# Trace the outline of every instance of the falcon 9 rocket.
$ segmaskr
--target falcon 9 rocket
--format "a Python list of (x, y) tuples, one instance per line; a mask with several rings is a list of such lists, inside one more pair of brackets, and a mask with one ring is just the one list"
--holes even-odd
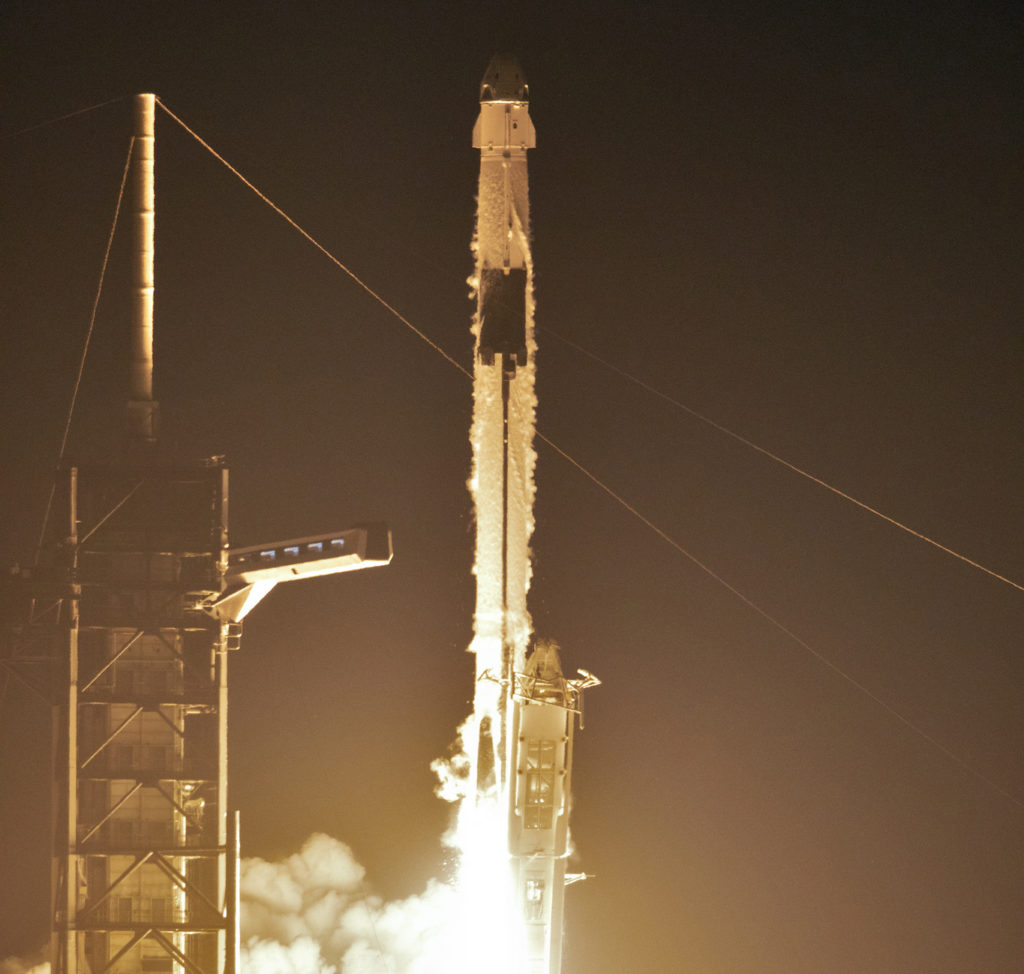
[(475, 339), (472, 494), (475, 502), (477, 599), (474, 621), (476, 747), (474, 769), (477, 806), (501, 810), (492, 840), (507, 846), (509, 902), (514, 913), (516, 974), (559, 974), (561, 963), (563, 895), (565, 887), (573, 729), (582, 711), (582, 690), (600, 682), (583, 670), (577, 680), (563, 677), (556, 644), (540, 641), (530, 650), (532, 624), (525, 602), (531, 579), (530, 540), (534, 526), (535, 348), (526, 151), (537, 144), (529, 113), (528, 88), (515, 58), (500, 54), (491, 60), (480, 87), (480, 114), (473, 132), (473, 146), (481, 151), (476, 237), (474, 241), (477, 308), (473, 328)]

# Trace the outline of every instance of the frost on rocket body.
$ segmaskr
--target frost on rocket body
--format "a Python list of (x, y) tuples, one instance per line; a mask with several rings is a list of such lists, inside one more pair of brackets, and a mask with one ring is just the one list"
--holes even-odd
[[(500, 366), (483, 366), (477, 349), (474, 371), (474, 411), (470, 438), (473, 451), (473, 467), (469, 481), (476, 514), (477, 538), (474, 571), (478, 583), (472, 650), (477, 656), (477, 676), (499, 673), (501, 645), (507, 639), (514, 648), (515, 666), (522, 669), (532, 625), (525, 603), (532, 573), (529, 544), (533, 531), (534, 476), (536, 457), (533, 443), (536, 407), (534, 359), (536, 350), (533, 322), (532, 259), (529, 246), (529, 209), (525, 158), (505, 164), (500, 158), (482, 160), (478, 196), (477, 230), (473, 250), (475, 260), (474, 285), (481, 288), (482, 268), (500, 268), (521, 261), (527, 272), (526, 333), (528, 364), (518, 367), (510, 383), (509, 399), (507, 524), (502, 502), (503, 468), (503, 426)], [(478, 315), (474, 315), (472, 331), (479, 344), (481, 327)], [(501, 564), (503, 532), (507, 549), (505, 565)], [(507, 210), (506, 190), (510, 198), (511, 218)], [(507, 573), (506, 590), (501, 587)]]

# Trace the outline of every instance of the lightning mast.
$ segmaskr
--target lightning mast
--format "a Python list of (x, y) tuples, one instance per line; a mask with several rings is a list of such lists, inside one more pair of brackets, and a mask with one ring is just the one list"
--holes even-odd
[(153, 398), (154, 202), (154, 94), (136, 95), (133, 145), (134, 253), (126, 455), (116, 463), (72, 465), (60, 470), (57, 494), (65, 513), (53, 534), (40, 588), (48, 581), (58, 596), (52, 607), (59, 634), (54, 715), (55, 793), (51, 966), (55, 974), (160, 972), (236, 974), (232, 819), (227, 806), (227, 672), (229, 651), (238, 647), (239, 626), (208, 616), (202, 604), (222, 589), (227, 549), (227, 471), (220, 459), (200, 464), (168, 464), (157, 459), (157, 405)]

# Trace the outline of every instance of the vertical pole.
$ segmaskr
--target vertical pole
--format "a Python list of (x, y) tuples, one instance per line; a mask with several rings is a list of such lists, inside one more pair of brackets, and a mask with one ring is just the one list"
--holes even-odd
[(67, 831), (68, 856), (67, 865), (67, 918), (71, 942), (68, 953), (68, 974), (77, 974), (81, 952), (76, 931), (79, 885), (79, 861), (77, 853), (78, 811), (78, 687), (79, 653), (79, 614), (81, 587), (78, 578), (78, 469), (73, 467), (70, 472), (68, 545), (71, 559), (70, 571), (71, 575), (70, 597), (68, 606), (69, 628), (68, 764), (68, 808)]
[(54, 974), (76, 974), (79, 970), (79, 949), (76, 925), (80, 881), (77, 850), (78, 788), (78, 650), (80, 585), (77, 578), (77, 468), (71, 467), (68, 472), (67, 562), (64, 566), (67, 576), (63, 613), (66, 625), (66, 659), (61, 661), (54, 730), (55, 757), (54, 766), (56, 801), (54, 820), (54, 856), (52, 906), (51, 962)]
[(228, 883), (226, 903), (226, 911), (227, 929), (225, 974), (240, 974), (240, 812), (236, 809), (233, 813), (229, 832), (228, 851)]
[(217, 902), (224, 905), (225, 927), (218, 931), (218, 954), (220, 970), (231, 974), (235, 935), (232, 926), (234, 863), (236, 856), (231, 845), (236, 841), (233, 819), (229, 825), (228, 796), (228, 737), (227, 733), (229, 632), (228, 623), (220, 625), (220, 635), (215, 651), (218, 700), (218, 721), (217, 846), (221, 851), (217, 858)]
[[(218, 695), (217, 788), (217, 844), (222, 851), (217, 858), (217, 902), (223, 905), (225, 928), (218, 932), (218, 962), (220, 974), (240, 974), (240, 943), (239, 876), (240, 822), (238, 810), (228, 813), (228, 661), (232, 635), (237, 636), (238, 628), (222, 622), (215, 651), (215, 675)], [(229, 493), (228, 471), (222, 467), (220, 472), (218, 529), (217, 536), (217, 585), (222, 588), (227, 564)]]
[(156, 421), (157, 405), (153, 399), (153, 314), (154, 292), (155, 168), (155, 94), (138, 94), (135, 99), (134, 147), (133, 272), (133, 295), (128, 414), (130, 440), (137, 447), (152, 447), (156, 441)]

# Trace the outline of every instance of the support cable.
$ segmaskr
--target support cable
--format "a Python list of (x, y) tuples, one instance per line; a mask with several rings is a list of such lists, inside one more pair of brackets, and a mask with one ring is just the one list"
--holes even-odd
[(92, 111), (127, 99), (130, 96), (121, 96), (101, 103), (70, 112), (55, 118), (43, 121), (12, 133), (6, 137), (11, 138), (20, 136), (36, 130)]
[(376, 923), (373, 911), (370, 907), (367, 897), (360, 900), (368, 917), (375, 946), (380, 960), (385, 968), (386, 974), (392, 974), (392, 967), (388, 958), (384, 951), (379, 937)]
[(1024, 592), (1024, 586), (994, 571), (886, 514), (812, 474), (684, 404), (653, 386), (549, 328), (544, 331), (648, 392), (705, 424), (829, 491), (920, 540), (1018, 590)]
[(440, 346), (419, 329), (336, 257), (324, 246), (272, 201), (204, 140), (181, 119), (171, 111), (157, 97), (156, 102), (164, 112), (183, 128), (261, 199), (340, 269), (382, 306), (450, 363), (469, 377), (469, 372)]
[[(1024, 808), (1023, 801), (974, 768), (923, 729), (901, 714), (867, 687), (812, 647), (711, 568), (689, 552), (677, 541), (551, 440), (538, 431), (537, 437), (562, 457), (658, 536), (812, 656), (870, 699), (919, 737), (936, 748), (950, 760), (1017, 806)], [(473, 374), (407, 319), (258, 189), (157, 98), (161, 108), (259, 197), (365, 291), (459, 371), (472, 380)], [(639, 380), (633, 379), (655, 394), (666, 399), (710, 425), (896, 526), (1021, 591), (1024, 587), (980, 565), (868, 506), (727, 429), (680, 404)]]
[(86, 335), (66, 419), (54, 473), (49, 492), (33, 565), (38, 566), (54, 499), (58, 472), (63, 461), (68, 441), (71, 424), (76, 404), (93, 331), (111, 249), (117, 225), (136, 137), (132, 136), (124, 166), (113, 218), (108, 236)]
[(536, 435), (548, 446), (667, 543), (720, 585), (812, 656), (866, 696), (918, 736), (935, 747), (958, 766), (989, 786), (1019, 807), (1024, 808), (1024, 802), (973, 767), (934, 737), (902, 714), (866, 686), (818, 651), (714, 570), (695, 556), (580, 463), (538, 431)]

